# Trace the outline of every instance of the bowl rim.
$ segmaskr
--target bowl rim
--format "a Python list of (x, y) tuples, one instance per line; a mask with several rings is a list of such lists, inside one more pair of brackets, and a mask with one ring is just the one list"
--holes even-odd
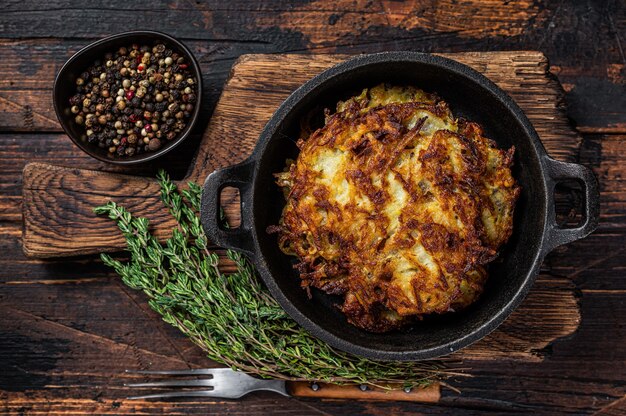
[[(251, 230), (253, 246), (252, 260), (271, 293), (292, 318), (313, 335), (336, 348), (368, 358), (382, 360), (412, 361), (430, 359), (445, 355), (466, 347), (484, 337), (497, 328), (519, 305), (529, 292), (535, 280), (546, 252), (546, 238), (549, 234), (550, 225), (548, 219), (549, 205), (547, 167), (549, 157), (532, 124), (525, 114), (510, 96), (484, 75), (464, 64), (442, 56), (419, 52), (401, 51), (392, 51), (357, 56), (344, 61), (326, 70), (307, 81), (298, 88), (278, 107), (262, 131), (258, 142), (251, 155), (243, 164), (252, 163), (251, 196)], [(264, 192), (257, 188), (257, 183), (260, 163), (272, 138), (279, 129), (285, 119), (299, 102), (325, 84), (328, 80), (367, 66), (401, 62), (407, 62), (434, 66), (453, 73), (467, 79), (494, 96), (518, 122), (537, 158), (541, 176), (538, 180), (541, 185), (543, 220), (540, 241), (537, 242), (531, 264), (518, 288), (512, 292), (510, 298), (500, 310), (492, 314), (487, 320), (471, 330), (451, 341), (427, 348), (416, 348), (412, 350), (382, 350), (355, 344), (334, 334), (315, 322), (297, 308), (281, 290), (268, 265), (259, 241), (256, 213), (259, 208), (254, 206), (258, 194)]]
[[(153, 160), (171, 151), (191, 135), (191, 133), (194, 128), (199, 117), (202, 100), (203, 87), (202, 80), (202, 74), (197, 60), (189, 48), (180, 41), (172, 36), (162, 32), (150, 30), (134, 30), (114, 34), (95, 41), (83, 47), (71, 56), (60, 68), (55, 77), (52, 92), (52, 98), (54, 110), (58, 120), (63, 130), (73, 143), (85, 153), (98, 160), (109, 163), (119, 165), (134, 165), (139, 164)], [(189, 56), (197, 79), (197, 99), (192, 116), (185, 131), (177, 138), (168, 145), (155, 152), (145, 153), (137, 157), (132, 157), (128, 159), (112, 159), (104, 157), (93, 151), (78, 138), (73, 135), (66, 126), (63, 116), (63, 109), (62, 104), (58, 102), (56, 98), (58, 89), (61, 88), (63, 83), (62, 76), (74, 63), (80, 56), (96, 47), (103, 45), (115, 40), (136, 35), (145, 35), (157, 38), (163, 38), (170, 42)]]

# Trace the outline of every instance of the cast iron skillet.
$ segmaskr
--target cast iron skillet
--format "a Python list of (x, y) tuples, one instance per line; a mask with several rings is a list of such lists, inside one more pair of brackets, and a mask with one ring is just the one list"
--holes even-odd
[[(432, 55), (408, 52), (389, 52), (356, 57), (327, 70), (301, 86), (279, 107), (266, 126), (252, 155), (243, 163), (214, 172), (206, 179), (202, 200), (202, 223), (209, 238), (218, 245), (244, 252), (255, 266), (272, 294), (287, 312), (313, 335), (340, 349), (374, 359), (397, 360), (416, 360), (432, 358), (458, 350), (487, 335), (503, 322), (527, 294), (546, 254), (558, 246), (585, 237), (597, 227), (599, 212), (597, 181), (591, 171), (580, 165), (555, 161), (548, 156), (531, 124), (518, 106), (497, 86), (479, 73), (455, 61)], [(425, 319), (409, 329), (382, 334), (373, 334), (350, 325), (334, 305), (338, 299), (314, 290), (312, 299), (308, 299), (292, 266), (294, 261), (279, 250), (276, 236), (266, 233), (267, 227), (278, 223), (285, 202), (272, 174), (282, 171), (288, 158), (295, 158), (298, 151), (294, 143), (302, 118), (312, 112), (318, 116), (318, 125), (322, 125), (322, 108), (333, 108), (338, 100), (344, 99), (380, 82), (415, 86), (438, 94), (450, 104), (454, 114), (480, 123), (488, 136), (502, 148), (516, 147), (513, 173), (522, 188), (515, 215), (513, 235), (489, 270), (490, 276), (484, 292), (476, 303), (463, 311)], [(554, 184), (566, 179), (575, 179), (583, 185), (585, 197), (585, 219), (578, 228), (562, 229), (555, 223), (554, 200)], [(238, 229), (226, 229), (219, 225), (219, 193), (227, 185), (240, 190), (242, 222)]]

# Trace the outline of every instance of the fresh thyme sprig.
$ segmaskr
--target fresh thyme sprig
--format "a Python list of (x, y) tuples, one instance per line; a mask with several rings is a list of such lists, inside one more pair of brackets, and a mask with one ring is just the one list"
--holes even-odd
[(179, 224), (165, 244), (161, 244), (149, 231), (149, 224), (147, 218), (135, 218), (125, 209), (114, 202), (95, 208), (96, 214), (105, 214), (116, 222), (126, 239), (131, 260), (124, 263), (106, 254), (101, 255), (103, 262), (114, 269), (129, 287), (142, 291), (148, 296), (150, 306), (167, 322), (178, 328), (205, 351), (210, 359), (258, 376), (292, 380), (317, 381), (339, 383), (359, 383), (381, 386), (399, 383), (405, 386), (427, 385), (451, 374), (441, 361), (423, 361), (418, 363), (373, 361), (337, 350), (309, 334), (286, 314), (261, 283), (247, 259), (236, 251), (228, 251), (227, 256), (236, 266), (236, 272), (227, 274), (220, 271), (218, 254), (211, 251), (198, 216), (202, 187), (190, 182), (187, 189), (180, 191), (163, 171), (158, 176), (163, 201)]

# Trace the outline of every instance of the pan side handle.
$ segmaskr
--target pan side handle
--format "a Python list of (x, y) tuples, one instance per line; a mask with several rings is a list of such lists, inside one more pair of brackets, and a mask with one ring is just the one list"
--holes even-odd
[[(547, 232), (543, 250), (544, 255), (548, 253), (558, 246), (572, 242), (585, 237), (595, 230), (598, 226), (600, 213), (599, 200), (599, 189), (597, 179), (591, 170), (579, 164), (562, 162), (547, 157), (545, 160), (548, 171), (548, 205), (548, 217)], [(580, 226), (573, 228), (562, 228), (556, 223), (555, 202), (554, 192), (556, 184), (564, 180), (576, 180), (583, 185), (584, 197), (584, 218), (583, 222)]]
[[(252, 234), (252, 178), (256, 161), (249, 159), (241, 163), (215, 171), (208, 176), (204, 184), (201, 202), (201, 221), (205, 232), (210, 241), (222, 247), (239, 251), (251, 257), (254, 257), (254, 246)], [(238, 228), (227, 228), (221, 219), (220, 206), (220, 193), (227, 186), (238, 188), (240, 195), (241, 223)]]

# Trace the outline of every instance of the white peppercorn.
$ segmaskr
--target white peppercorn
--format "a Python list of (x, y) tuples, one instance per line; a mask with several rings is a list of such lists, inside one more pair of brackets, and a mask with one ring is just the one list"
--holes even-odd
[(110, 157), (125, 157), (160, 149), (165, 140), (173, 140), (185, 128), (187, 121), (192, 117), (191, 111), (198, 92), (193, 88), (197, 83), (184, 57), (160, 44), (151, 47), (134, 44), (130, 47), (122, 47), (115, 53), (107, 53), (102, 60), (90, 67), (76, 78), (76, 93), (70, 99), (70, 104), (65, 111), (74, 115), (74, 122), (85, 129), (81, 139), (88, 143), (108, 150)]

